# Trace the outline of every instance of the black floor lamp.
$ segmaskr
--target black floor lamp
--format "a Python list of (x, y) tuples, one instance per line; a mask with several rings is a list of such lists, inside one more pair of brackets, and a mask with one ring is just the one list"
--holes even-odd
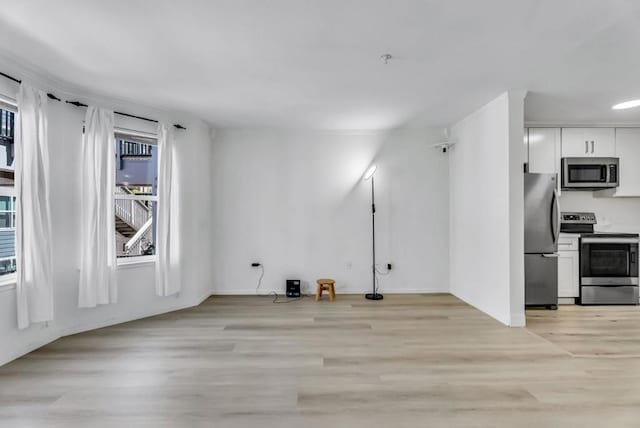
[(372, 293), (368, 293), (364, 296), (370, 300), (383, 300), (383, 295), (377, 292), (376, 287), (376, 270), (375, 237), (375, 200), (374, 177), (377, 168), (376, 165), (372, 165), (364, 174), (364, 180), (371, 180), (371, 198), (372, 206), (371, 204), (372, 226)]

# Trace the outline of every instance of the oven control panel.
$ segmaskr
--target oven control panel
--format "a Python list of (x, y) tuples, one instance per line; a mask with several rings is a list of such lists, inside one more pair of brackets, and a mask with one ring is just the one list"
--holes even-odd
[(588, 224), (592, 225), (597, 223), (595, 213), (583, 212), (561, 212), (561, 222), (571, 224)]

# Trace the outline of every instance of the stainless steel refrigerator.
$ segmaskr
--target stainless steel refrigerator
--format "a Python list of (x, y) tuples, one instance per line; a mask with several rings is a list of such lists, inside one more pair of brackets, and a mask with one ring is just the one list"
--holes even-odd
[(557, 267), (558, 258), (557, 249), (559, 234), (559, 209), (556, 191), (557, 183), (557, 174), (544, 174), (526, 173), (524, 178), (525, 216), (525, 306), (544, 306), (550, 309), (556, 309), (558, 300)]

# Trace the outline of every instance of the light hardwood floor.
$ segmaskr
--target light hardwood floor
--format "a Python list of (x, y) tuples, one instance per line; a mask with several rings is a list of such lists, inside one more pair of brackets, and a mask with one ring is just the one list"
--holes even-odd
[(0, 368), (0, 425), (6, 427), (488, 427), (640, 427), (640, 309), (634, 307), (612, 308), (561, 307), (558, 311), (528, 311), (528, 329), (506, 327), (450, 295), (387, 295), (383, 301), (369, 302), (361, 296), (338, 295), (334, 303), (307, 298), (287, 304), (272, 304), (269, 297), (212, 297), (199, 307), (64, 338)]

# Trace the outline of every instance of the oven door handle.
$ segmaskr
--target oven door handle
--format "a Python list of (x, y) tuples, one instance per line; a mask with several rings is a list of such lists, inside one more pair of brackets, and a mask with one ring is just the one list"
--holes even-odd
[(612, 238), (586, 237), (581, 239), (581, 243), (597, 243), (628, 244), (639, 244), (640, 240), (639, 238)]

